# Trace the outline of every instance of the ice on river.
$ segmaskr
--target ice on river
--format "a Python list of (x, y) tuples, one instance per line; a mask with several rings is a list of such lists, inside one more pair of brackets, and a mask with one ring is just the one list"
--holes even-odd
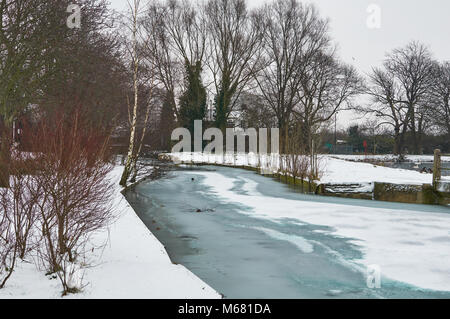
[[(450, 213), (441, 213), (410, 210), (392, 209), (307, 201), (276, 197), (264, 196), (257, 191), (258, 187), (257, 183), (243, 178), (226, 176), (217, 172), (207, 172), (203, 171), (194, 173), (203, 176), (202, 182), (220, 201), (241, 204), (251, 209), (241, 210), (241, 214), (250, 214), (254, 217), (281, 222), (285, 217), (299, 222), (330, 227), (328, 232), (334, 236), (350, 238), (352, 243), (358, 246), (364, 256), (359, 260), (350, 261), (364, 266), (373, 265), (379, 265), (383, 277), (402, 282), (418, 287), (434, 290), (450, 291)], [(298, 237), (296, 244), (301, 251), (309, 251), (313, 249), (314, 244)], [(280, 238), (279, 234), (273, 232), (267, 233), (267, 229), (259, 229), (269, 236), (288, 241), (293, 238)], [(236, 183), (245, 184), (238, 189), (234, 188)]]

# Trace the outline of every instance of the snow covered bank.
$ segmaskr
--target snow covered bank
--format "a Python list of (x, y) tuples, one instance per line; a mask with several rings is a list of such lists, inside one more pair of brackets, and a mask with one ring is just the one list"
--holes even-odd
[(410, 170), (377, 166), (372, 164), (359, 162), (352, 162), (335, 158), (324, 154), (321, 158), (324, 170), (324, 174), (320, 181), (323, 183), (368, 183), (377, 182), (399, 184), (409, 184), (413, 185), (432, 184), (432, 174), (423, 174), (419, 172)]
[[(352, 161), (362, 161), (366, 160), (373, 161), (395, 161), (399, 157), (391, 154), (387, 154), (383, 155), (329, 155), (332, 157)], [(406, 155), (405, 160), (409, 162), (418, 162), (422, 163), (427, 162), (433, 162), (434, 158), (434, 155)], [(441, 159), (442, 162), (450, 162), (450, 156), (442, 156)]]
[[(352, 162), (336, 158), (330, 155), (321, 155), (319, 158), (319, 164), (323, 170), (323, 175), (320, 180), (321, 183), (334, 184), (370, 184), (374, 182), (419, 185), (427, 183), (432, 184), (432, 174), (424, 174), (410, 170), (384, 167), (362, 162)], [(183, 162), (206, 163), (236, 166), (243, 166), (258, 167), (261, 160), (265, 164), (268, 160), (264, 158), (260, 158), (254, 154), (238, 154), (231, 156), (212, 155), (200, 153), (177, 153), (167, 154), (175, 161)], [(270, 161), (273, 166), (276, 173), (277, 161)]]
[[(172, 264), (163, 246), (150, 232), (135, 213), (121, 193), (121, 189), (118, 184), (122, 168), (117, 166), (112, 173), (112, 177), (117, 181), (117, 189), (114, 200), (114, 205), (118, 218), (108, 230), (97, 234), (93, 239), (94, 243), (100, 245), (107, 242), (106, 247), (94, 251), (91, 257), (93, 267), (86, 269), (83, 282), (87, 285), (80, 294), (69, 295), (68, 298), (220, 298), (219, 294), (183, 266)], [(44, 271), (38, 271), (33, 263), (27, 262), (21, 262), (17, 267), (4, 289), (0, 289), (0, 299), (7, 298), (60, 298), (62, 289), (58, 279), (50, 279), (44, 275)]]

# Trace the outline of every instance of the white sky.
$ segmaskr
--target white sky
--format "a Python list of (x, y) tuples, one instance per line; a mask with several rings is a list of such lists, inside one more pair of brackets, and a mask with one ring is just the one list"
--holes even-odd
[[(439, 60), (450, 60), (450, 1), (445, 0), (318, 0), (303, 0), (316, 4), (322, 16), (330, 19), (331, 33), (335, 42), (338, 44), (340, 57), (346, 62), (352, 64), (362, 73), (369, 73), (372, 66), (379, 66), (386, 52), (405, 45), (412, 40), (417, 40), (429, 46), (435, 57)], [(366, 22), (370, 14), (366, 11), (371, 4), (377, 5), (381, 10), (381, 27), (377, 29), (370, 29)], [(340, 126), (346, 126), (356, 118), (351, 112), (341, 112), (338, 117)], [(109, 0), (115, 9), (125, 9), (127, 0)], [(257, 0), (247, 0), (250, 7), (262, 5), (265, 1)]]

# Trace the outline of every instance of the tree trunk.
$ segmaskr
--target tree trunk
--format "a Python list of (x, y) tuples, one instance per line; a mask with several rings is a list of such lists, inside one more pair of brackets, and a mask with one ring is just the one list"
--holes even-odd
[(423, 135), (423, 117), (421, 117), (419, 121), (418, 126), (417, 144), (417, 153), (418, 155), (422, 155), (423, 153), (422, 145)]
[(10, 181), (10, 170), (11, 152), (8, 138), (1, 138), (0, 141), (0, 187), (2, 187), (9, 188), (10, 186), (9, 179)]
[(394, 149), (393, 151), (394, 155), (400, 155), (401, 151), (400, 146), (400, 130), (397, 126), (394, 130)]
[[(148, 121), (149, 119), (151, 107), (149, 101), (147, 108), (145, 117), (144, 124), (137, 151), (135, 155), (135, 158), (133, 162), (133, 168), (132, 166), (133, 175), (130, 181), (133, 183), (136, 181), (137, 173), (137, 161), (140, 155), (146, 134)], [(151, 97), (151, 92), (150, 95)]]
[(410, 115), (411, 131), (413, 139), (414, 147), (413, 146), (414, 152), (414, 154), (418, 154), (419, 153), (418, 144), (417, 133), (416, 129), (415, 114), (414, 106), (412, 105), (409, 106), (410, 110)]
[(134, 97), (133, 117), (131, 123), (131, 128), (129, 145), (126, 163), (124, 169), (120, 182), (120, 186), (126, 187), (128, 179), (131, 173), (132, 167), (136, 165), (136, 157), (134, 156), (136, 127), (137, 123), (138, 96), (138, 69), (139, 63), (137, 53), (137, 41), (136, 37), (137, 33), (137, 26), (138, 4), (135, 0), (134, 6), (133, 19), (132, 42), (133, 40), (133, 63), (134, 61), (133, 70), (133, 75)]
[(280, 120), (279, 122), (279, 126), (280, 136), (279, 135), (280, 141), (280, 146), (279, 151), (280, 149), (280, 154), (286, 154), (288, 151), (288, 122), (287, 124), (284, 120)]

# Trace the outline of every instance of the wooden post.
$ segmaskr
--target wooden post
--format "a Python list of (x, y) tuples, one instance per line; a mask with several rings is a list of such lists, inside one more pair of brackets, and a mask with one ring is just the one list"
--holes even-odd
[(310, 162), (311, 168), (311, 172), (314, 176), (316, 171), (315, 168), (315, 148), (314, 141), (312, 138), (311, 143), (311, 158)]
[(441, 151), (438, 149), (437, 148), (434, 152), (434, 156), (433, 173), (433, 187), (436, 191), (437, 189), (439, 181), (440, 183), (441, 177)]

